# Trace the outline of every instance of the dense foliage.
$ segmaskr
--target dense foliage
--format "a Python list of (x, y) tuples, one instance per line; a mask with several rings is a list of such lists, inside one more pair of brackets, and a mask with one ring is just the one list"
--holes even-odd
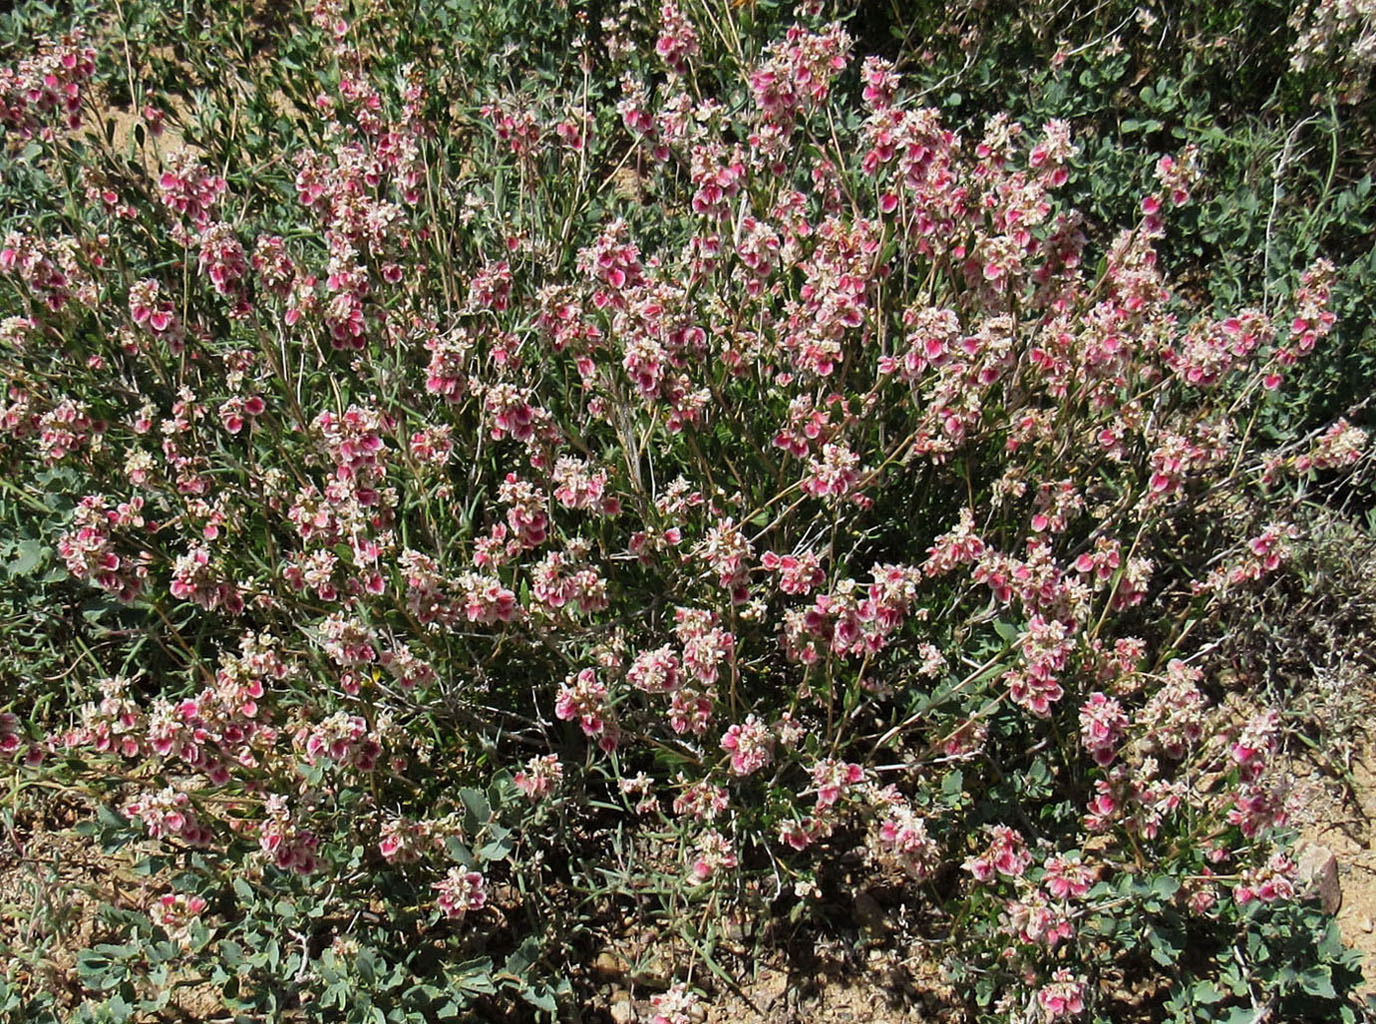
[(1366, 671), (1370, 652), (1325, 650), (1292, 614), (1300, 606), (1366, 629), (1371, 592), (1332, 602), (1332, 536), (1369, 537), (1376, 247), (1371, 244), (1375, 12), (1358, 0), (1225, 4), (861, 5), (682, 2), (577, 6), (506, 0), (256, 6), (128, 1), (110, 6), (19, 4), (2, 19), (0, 190), (0, 737), (11, 843), (60, 804), (78, 809), (78, 831), (133, 887), (102, 906), (61, 985), (61, 923), (31, 917), (4, 932), (0, 1009), (24, 1021), (208, 1018), (400, 1022), (586, 1012), (586, 963), (625, 919), (650, 923), (682, 952), (650, 1000), (655, 1021), (688, 1022), (699, 1000), (733, 983), (720, 939), (740, 915), (826, 927), (827, 907), (881, 883), (915, 911), (968, 1020), (1333, 1020), (1358, 1020), (1356, 961), (1295, 870), (1287, 752), (1336, 722), (1300, 714), (1304, 670), (1267, 671), (1271, 643), (1316, 668)]

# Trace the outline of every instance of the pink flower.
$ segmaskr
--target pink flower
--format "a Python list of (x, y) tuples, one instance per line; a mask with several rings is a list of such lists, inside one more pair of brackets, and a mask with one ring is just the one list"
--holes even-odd
[(226, 179), (206, 171), (191, 151), (183, 149), (166, 155), (167, 170), (161, 174), (158, 182), (162, 200), (167, 207), (186, 218), (197, 228), (204, 228), (210, 223), (211, 215), (227, 187)]
[(422, 825), (401, 817), (389, 819), (382, 827), (378, 850), (388, 863), (413, 863), (419, 860), (427, 838), (426, 830)]
[(1124, 734), (1128, 724), (1128, 720), (1117, 700), (1107, 697), (1102, 693), (1097, 692), (1090, 695), (1081, 708), (1080, 717), (1082, 743), (1100, 765), (1110, 764), (1116, 755), (1116, 749)]
[(1086, 894), (1094, 880), (1095, 870), (1083, 864), (1079, 856), (1051, 857), (1045, 862), (1043, 884), (1049, 894), (1056, 899), (1080, 898)]
[(895, 792), (895, 799), (888, 802), (887, 812), (878, 829), (879, 848), (917, 879), (926, 878), (936, 868), (939, 858), (939, 848), (928, 832), (925, 819), (921, 817)]
[(779, 839), (797, 851), (802, 851), (812, 844), (814, 837), (810, 824), (812, 819), (790, 819), (780, 823)]
[(526, 797), (533, 801), (537, 801), (548, 796), (563, 779), (563, 768), (556, 753), (531, 758), (524, 768), (513, 775), (513, 782)]
[(1038, 990), (1036, 998), (1048, 1022), (1079, 1016), (1084, 1010), (1084, 997), (1086, 986), (1084, 979), (1075, 977), (1064, 967), (1054, 973), (1051, 982)]
[(486, 902), (485, 882), (481, 873), (474, 871), (463, 872), (458, 868), (450, 868), (445, 877), (431, 886), (437, 893), (436, 904), (448, 919), (462, 919), (468, 912), (481, 910)]
[(595, 669), (585, 668), (567, 678), (557, 694), (555, 705), (555, 715), (563, 721), (577, 720), (584, 734), (591, 738), (601, 737), (607, 732), (611, 713), (606, 685), (597, 678)]
[(741, 776), (747, 776), (765, 766), (772, 759), (773, 737), (768, 727), (753, 714), (743, 723), (731, 725), (720, 741), (720, 746), (731, 755), (730, 762), (732, 773)]
[[(693, 783), (685, 783), (683, 790), (673, 801), (672, 807), (674, 814), (685, 815), (700, 820), (709, 821), (714, 819), (726, 810), (728, 803), (727, 792), (722, 788), (703, 779)], [(680, 782), (684, 781), (680, 774)]]
[(691, 867), (691, 873), (698, 881), (706, 881), (719, 871), (734, 869), (738, 863), (733, 844), (728, 838), (714, 830), (708, 830), (698, 837), (695, 845), (696, 851)]
[(627, 672), (627, 681), (634, 687), (647, 693), (673, 693), (681, 684), (680, 663), (671, 645), (666, 645), (654, 650), (643, 652), (636, 656)]
[(174, 941), (185, 944), (189, 941), (189, 932), (207, 907), (207, 901), (201, 896), (183, 893), (167, 893), (162, 895), (150, 910), (149, 915), (154, 924), (162, 928)]
[(989, 838), (989, 846), (979, 856), (968, 858), (963, 865), (979, 882), (991, 882), (997, 874), (1010, 878), (1020, 878), (1031, 864), (1031, 853), (1027, 850), (1022, 836), (1010, 827), (998, 825), (985, 827)]
[(684, 983), (674, 983), (667, 991), (650, 996), (650, 1003), (654, 1012), (651, 1018), (651, 1024), (693, 1024), (695, 1019), (693, 1011), (700, 1001), (698, 996), (687, 988)]
[(817, 791), (816, 800), (819, 809), (832, 806), (838, 801), (849, 787), (863, 782), (865, 776), (864, 769), (858, 764), (842, 762), (828, 758), (815, 765), (812, 771), (812, 778)]
[(761, 557), (761, 564), (763, 568), (779, 575), (779, 589), (784, 593), (796, 595), (804, 595), (809, 593), (825, 581), (825, 573), (821, 567), (818, 555), (810, 551), (797, 555), (779, 555), (772, 551), (766, 551)]
[(839, 498), (848, 496), (859, 482), (862, 467), (858, 456), (843, 444), (828, 444), (823, 445), (820, 459), (810, 460), (802, 484), (803, 490), (817, 497), (830, 497)]
[(1234, 898), (1240, 906), (1255, 901), (1267, 903), (1293, 899), (1296, 893), (1294, 882), (1297, 869), (1296, 863), (1278, 851), (1270, 857), (1266, 864), (1242, 872), (1242, 879), (1234, 890)]
[(697, 32), (693, 24), (680, 10), (674, 0), (665, 0), (661, 8), (661, 31), (655, 47), (656, 52), (671, 70), (680, 75), (686, 73), (688, 60), (697, 56), (699, 49)]

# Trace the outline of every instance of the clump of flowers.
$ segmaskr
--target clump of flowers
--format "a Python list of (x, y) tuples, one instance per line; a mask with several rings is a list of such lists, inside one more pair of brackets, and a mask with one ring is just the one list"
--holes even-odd
[(436, 894), (435, 903), (445, 917), (452, 919), (462, 919), (469, 913), (481, 910), (486, 904), (486, 894), (484, 878), (479, 872), (471, 871), (466, 872), (452, 867), (444, 878), (434, 884), (433, 888)]
[(57, 40), (44, 40), (34, 56), (25, 58), (16, 65), (0, 68), (0, 123), (21, 138), (37, 137), (52, 139), (58, 129), (77, 130), (83, 121), (83, 107), (90, 81), (94, 75), (97, 55), (95, 48), (87, 44), (83, 35), (78, 32)]
[(1340, 95), (1344, 103), (1359, 103), (1366, 94), (1371, 71), (1376, 65), (1376, 7), (1367, 0), (1307, 0), (1294, 8), (1289, 20), (1290, 27), (1298, 33), (1291, 46), (1291, 62), (1294, 69), (1302, 71), (1320, 62), (1331, 61), (1340, 69)]
[(200, 916), (208, 907), (207, 901), (199, 895), (176, 892), (163, 894), (150, 910), (149, 916), (155, 924), (162, 928), (172, 940), (184, 946), (189, 945), (191, 928), (200, 920)]

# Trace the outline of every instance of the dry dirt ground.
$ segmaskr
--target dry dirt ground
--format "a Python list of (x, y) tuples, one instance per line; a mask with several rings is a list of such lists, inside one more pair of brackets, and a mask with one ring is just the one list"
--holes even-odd
[(1376, 997), (1376, 743), (1369, 735), (1351, 760), (1351, 785), (1344, 785), (1316, 772), (1301, 781), (1303, 817), (1297, 822), (1306, 840), (1333, 854), (1340, 898), (1337, 920), (1346, 942), (1364, 954), (1365, 995)]
[[(695, 981), (717, 992), (703, 1007), (702, 1024), (956, 1024), (963, 1019), (959, 995), (940, 979), (940, 950), (904, 945), (900, 909), (862, 894), (847, 911), (855, 926), (847, 939), (809, 939), (777, 946), (733, 988), (703, 972)], [(111, 860), (72, 827), (84, 811), (78, 804), (55, 796), (33, 801), (0, 830), (0, 936), (32, 966), (21, 973), (22, 984), (54, 993), (68, 1006), (81, 999), (75, 969), (77, 950), (103, 938), (95, 910), (102, 903), (133, 910), (144, 909), (156, 895), (137, 878), (110, 870)], [(1296, 821), (1320, 877), (1332, 852), (1328, 898), (1341, 897), (1337, 920), (1346, 941), (1365, 955), (1366, 993), (1376, 999), (1376, 742), (1366, 735), (1347, 761), (1351, 775), (1345, 782), (1307, 762), (1297, 762), (1295, 774), (1300, 819)], [(649, 997), (667, 984), (652, 934), (629, 931), (588, 966), (595, 995), (583, 1018), (623, 1024), (650, 1019)], [(170, 1020), (222, 1021), (213, 992), (185, 989)], [(732, 967), (749, 961), (753, 924), (745, 922), (728, 931), (720, 949)]]
[[(884, 907), (864, 894), (849, 909), (855, 925), (854, 939), (774, 951), (737, 989), (702, 979), (718, 992), (702, 1013), (703, 1024), (907, 1024), (953, 1024), (965, 1020), (960, 995), (941, 979), (939, 948), (904, 947), (894, 907)], [(1341, 756), (1329, 750), (1295, 760), (1292, 768), (1301, 872), (1329, 908), (1337, 904), (1336, 920), (1347, 944), (1363, 953), (1365, 984), (1358, 998), (1376, 1000), (1376, 735), (1357, 733)], [(667, 982), (656, 974), (653, 944), (629, 934), (617, 945), (618, 953), (600, 955), (593, 973), (602, 979), (595, 1019), (621, 1024), (651, 1019), (650, 996)], [(1144, 1022), (1153, 1019), (1147, 998), (1133, 1020)], [(1335, 778), (1335, 767), (1349, 771), (1346, 779)]]

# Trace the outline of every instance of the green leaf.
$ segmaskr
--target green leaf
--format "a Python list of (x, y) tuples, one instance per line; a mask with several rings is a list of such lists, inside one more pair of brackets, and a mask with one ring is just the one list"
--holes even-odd
[(97, 807), (96, 816), (99, 824), (108, 828), (121, 829), (126, 829), (130, 827), (130, 822), (121, 814), (112, 808), (102, 804)]
[(1206, 979), (1197, 983), (1192, 990), (1192, 999), (1195, 1003), (1210, 1005), (1220, 1002), (1225, 998), (1225, 994), (1216, 987), (1211, 980)]
[(354, 967), (362, 981), (370, 986), (377, 981), (377, 961), (375, 952), (371, 949), (363, 948), (358, 951), (354, 958)]
[(496, 839), (485, 844), (476, 851), (476, 855), (479, 860), (486, 862), (503, 860), (508, 857), (514, 848), (514, 842), (509, 838)]
[(27, 539), (13, 546), (16, 557), (5, 566), (11, 578), (28, 575), (44, 565), (51, 550), (45, 547), (36, 539)]
[(487, 798), (481, 790), (466, 787), (460, 790), (459, 797), (465, 808), (466, 816), (471, 819), (470, 827), (472, 831), (476, 831), (490, 820), (492, 814), (490, 805)]
[(522, 977), (525, 973), (539, 958), (541, 954), (541, 946), (539, 940), (533, 937), (528, 937), (519, 947), (508, 956), (505, 966), (505, 971), (517, 978)]
[(450, 835), (444, 838), (444, 845), (450, 857), (464, 867), (470, 869), (476, 868), (476, 862), (472, 852), (458, 837)]
[(1010, 644), (1016, 642), (1021, 635), (1021, 630), (1016, 626), (998, 618), (993, 624), (995, 631), (1001, 639)]
[(455, 987), (461, 990), (476, 994), (493, 994), (497, 991), (491, 976), (493, 963), (490, 958), (482, 958), (459, 965), (457, 975), (453, 980)]
[(956, 769), (946, 774), (942, 781), (942, 793), (948, 803), (958, 803), (962, 794), (964, 783), (963, 771)]
[(1327, 999), (1336, 999), (1337, 995), (1332, 982), (1331, 969), (1325, 965), (1318, 965), (1300, 973), (1298, 980), (1300, 987), (1308, 994), (1318, 998)]
[(522, 988), (520, 995), (530, 1004), (547, 1013), (554, 1014), (558, 1007), (557, 996), (557, 990), (548, 986)]
[(105, 1007), (111, 1015), (113, 1020), (118, 1022), (127, 1021), (133, 1012), (133, 1008), (120, 994), (116, 993), (105, 1003)]
[(1180, 890), (1180, 881), (1175, 877), (1168, 875), (1157, 875), (1151, 881), (1151, 891), (1154, 895), (1163, 900), (1170, 900)]
[(1152, 926), (1147, 929), (1146, 936), (1151, 947), (1150, 952), (1151, 958), (1163, 967), (1172, 968), (1176, 965), (1182, 952), (1181, 946), (1178, 940), (1181, 936), (1173, 929)]

